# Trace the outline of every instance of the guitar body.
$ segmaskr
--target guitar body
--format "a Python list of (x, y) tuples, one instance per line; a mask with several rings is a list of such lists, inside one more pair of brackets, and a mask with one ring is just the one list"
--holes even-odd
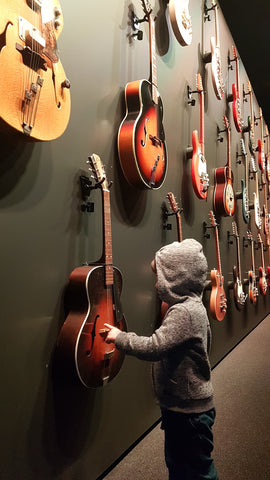
[(247, 192), (247, 187), (246, 189), (245, 183), (243, 179), (241, 179), (241, 183), (242, 199), (242, 213), (244, 221), (248, 224), (249, 222), (250, 213), (249, 210), (249, 200)]
[(255, 192), (253, 192), (254, 206), (254, 214), (255, 224), (258, 230), (260, 230), (262, 226), (261, 210), (260, 209), (259, 199)]
[[(122, 287), (122, 277), (120, 271), (113, 266), (114, 285), (105, 286), (105, 271), (103, 265), (78, 267), (71, 273), (67, 293), (68, 308), (69, 313), (62, 327), (58, 338), (57, 349), (62, 359), (63, 365), (69, 373), (73, 372), (85, 387), (97, 387), (102, 386), (113, 379), (121, 368), (124, 358), (124, 354), (105, 342), (106, 331), (103, 326), (105, 322), (115, 326), (121, 330), (126, 332), (126, 324), (124, 316), (120, 313), (118, 301)], [(114, 321), (118, 315), (120, 321)]]
[[(60, 14), (56, 17), (56, 11), (60, 11), (60, 6), (57, 0), (50, 2), (50, 7), (42, 7), (44, 11), (37, 8), (38, 0), (14, 0), (10, 2), (5, 2), (6, 6), (2, 8), (0, 30), (0, 75), (1, 79), (0, 86), (1, 101), (0, 106), (0, 127), (1, 131), (20, 132), (31, 139), (46, 141), (59, 137), (64, 131), (68, 123), (70, 114), (70, 97), (69, 86), (65, 88), (66, 76), (57, 51), (56, 41), (62, 29), (61, 25), (56, 31), (55, 24), (56, 20)], [(32, 37), (35, 34), (38, 40), (34, 41)], [(32, 50), (33, 41), (35, 46), (35, 51)], [(38, 29), (32, 31), (33, 26)]]
[(200, 144), (198, 136), (198, 131), (194, 130), (192, 134), (193, 155), (191, 162), (191, 175), (193, 187), (196, 195), (199, 199), (204, 199), (207, 197), (208, 187), (209, 182), (208, 181), (207, 166), (205, 158), (202, 152), (201, 144)]
[(256, 285), (256, 276), (254, 271), (250, 270), (248, 273), (249, 283), (249, 299), (251, 303), (256, 304), (258, 295), (258, 289)]
[(268, 265), (267, 270), (267, 280), (269, 292), (270, 294), (270, 268)]
[(221, 71), (220, 48), (216, 45), (215, 37), (212, 37), (210, 41), (211, 47), (211, 68), (213, 87), (217, 98), (220, 100), (223, 98), (224, 90), (222, 77), (221, 72)]
[(163, 127), (162, 123), (163, 113), (162, 99), (158, 96), (158, 104), (153, 103), (151, 95), (151, 84), (146, 80), (141, 80), (128, 83), (125, 90), (126, 114), (120, 126), (118, 134), (118, 149), (120, 161), (124, 175), (130, 184), (137, 187), (146, 187), (156, 189), (162, 186), (165, 179), (167, 171), (167, 152)]
[(212, 288), (210, 296), (210, 310), (213, 318), (221, 322), (224, 318), (226, 313), (227, 303), (226, 295), (224, 289), (224, 277), (220, 275), (218, 271), (214, 269), (215, 270), (211, 270), (211, 280)]
[(214, 203), (214, 208), (216, 213), (220, 215), (233, 215), (235, 210), (235, 198), (233, 188), (233, 175), (231, 175), (231, 178), (228, 178), (228, 167), (220, 167), (215, 170), (215, 180)]
[(263, 148), (261, 139), (259, 139), (258, 142), (258, 160), (259, 166), (262, 171), (264, 171), (265, 167), (265, 157), (264, 150)]
[(263, 295), (265, 295), (267, 291), (268, 285), (266, 277), (265, 269), (263, 267), (259, 267), (259, 292)]
[(170, 19), (175, 37), (182, 46), (187, 46), (191, 44), (192, 38), (192, 30), (191, 19), (188, 8), (189, 0), (169, 0), (169, 11)]
[(246, 295), (243, 290), (243, 285), (239, 278), (238, 270), (236, 266), (233, 267), (234, 287), (233, 289), (234, 293), (234, 298), (235, 304), (238, 310), (242, 310), (245, 304), (246, 300)]
[(234, 83), (232, 86), (233, 102), (233, 106), (232, 104), (233, 110), (233, 116), (234, 122), (236, 129), (238, 132), (242, 132), (242, 124), (241, 113), (240, 102), (239, 93), (237, 89), (237, 85)]

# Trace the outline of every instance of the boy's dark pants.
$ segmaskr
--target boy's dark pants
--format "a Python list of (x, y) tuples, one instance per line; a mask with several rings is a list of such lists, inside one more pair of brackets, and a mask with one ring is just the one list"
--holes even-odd
[(162, 416), (162, 421), (161, 428), (164, 429), (165, 437), (165, 459), (169, 472), (169, 480), (218, 480), (218, 476), (211, 455), (213, 448), (213, 438), (212, 427), (214, 423), (216, 413), (214, 408), (209, 411), (197, 414), (186, 414), (163, 409), (161, 410)]

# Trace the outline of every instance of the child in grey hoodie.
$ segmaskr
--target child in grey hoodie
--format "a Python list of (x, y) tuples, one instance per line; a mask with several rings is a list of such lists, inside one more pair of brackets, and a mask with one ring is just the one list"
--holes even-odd
[(160, 405), (162, 417), (162, 427), (165, 433), (165, 458), (169, 473), (169, 480), (217, 480), (218, 476), (211, 455), (213, 448), (213, 439), (212, 428), (215, 416), (211, 378), (211, 370), (208, 356), (211, 342), (211, 332), (207, 313), (202, 301), (202, 294), (207, 274), (207, 262), (200, 243), (193, 239), (187, 239), (181, 242), (175, 242), (161, 248), (156, 254), (152, 266), (157, 276), (156, 287), (161, 300), (167, 304), (167, 310), (161, 326), (149, 337), (139, 336), (131, 332), (123, 332), (108, 324), (105, 324), (109, 331), (106, 339), (108, 343), (113, 342), (117, 348), (142, 360), (153, 361), (153, 380), (155, 391)]

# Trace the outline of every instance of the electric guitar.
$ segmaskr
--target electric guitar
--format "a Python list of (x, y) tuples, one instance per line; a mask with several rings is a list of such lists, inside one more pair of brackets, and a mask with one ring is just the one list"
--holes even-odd
[(249, 283), (249, 299), (251, 303), (256, 304), (258, 296), (258, 291), (256, 279), (254, 253), (254, 242), (251, 231), (248, 231), (248, 236), (251, 246), (251, 268), (248, 273)]
[(216, 95), (219, 100), (223, 99), (224, 91), (224, 85), (222, 75), (222, 71), (220, 51), (219, 28), (217, 8), (218, 8), (216, 1), (212, 0), (212, 6), (214, 10), (215, 18), (215, 36), (211, 38), (210, 42), (211, 46), (211, 68), (213, 87)]
[(265, 160), (265, 164), (266, 176), (268, 184), (268, 194), (270, 194), (270, 153), (269, 134), (268, 127), (265, 123), (265, 131), (266, 145)]
[(235, 47), (233, 46), (232, 45), (233, 54), (236, 67), (236, 83), (233, 83), (232, 86), (233, 109), (233, 116), (235, 127), (238, 132), (242, 132), (243, 120), (242, 122), (241, 111), (240, 99), (239, 80), (239, 67), (238, 58)]
[(25, 138), (40, 141), (47, 141), (52, 140), (60, 136), (66, 128), (70, 117), (70, 83), (67, 79), (61, 63), (57, 46), (57, 40), (63, 28), (62, 12), (58, 0), (25, 0), (18, 2), (7, 2), (0, 15), (6, 19), (1, 21), (0, 42), (0, 95), (1, 99), (0, 108), (0, 128), (3, 132), (10, 131), (21, 133)]
[(270, 232), (269, 225), (269, 217), (267, 203), (267, 199), (266, 182), (265, 177), (263, 172), (261, 172), (262, 185), (264, 193), (264, 202), (262, 211), (263, 223), (263, 229), (266, 236), (268, 236)]
[(243, 156), (244, 157), (245, 175), (245, 180), (241, 179), (242, 201), (242, 212), (245, 223), (249, 223), (250, 216), (249, 203), (249, 188), (248, 190), (249, 182), (249, 164), (245, 147), (245, 143), (242, 137), (240, 140), (242, 157)]
[(91, 265), (87, 265), (76, 268), (70, 275), (67, 293), (68, 315), (60, 331), (57, 343), (58, 358), (62, 360), (63, 367), (71, 374), (75, 375), (85, 387), (96, 387), (103, 386), (112, 380), (120, 370), (124, 359), (124, 353), (112, 346), (105, 341), (108, 330), (104, 327), (104, 323), (108, 323), (122, 330), (126, 331), (126, 324), (120, 303), (120, 295), (122, 288), (122, 276), (119, 270), (113, 266), (110, 206), (110, 192), (104, 169), (100, 158), (94, 154), (88, 159), (96, 182), (96, 186), (102, 190), (103, 210), (103, 236), (104, 242), (103, 253), (100, 261)]
[(249, 146), (250, 152), (252, 156), (255, 154), (255, 148), (254, 129), (254, 121), (253, 102), (253, 92), (252, 90), (250, 81), (248, 81), (248, 92), (250, 103), (250, 116), (248, 116), (248, 121), (249, 141)]
[(175, 198), (174, 194), (171, 192), (170, 191), (167, 195), (172, 211), (175, 215), (176, 216), (177, 226), (178, 242), (182, 242), (182, 226), (180, 210)]
[(254, 214), (254, 218), (255, 224), (258, 230), (261, 230), (262, 224), (261, 212), (259, 196), (258, 177), (258, 173), (256, 168), (255, 163), (254, 157), (251, 156), (251, 171), (253, 174), (255, 182), (255, 192), (253, 192), (253, 200)]
[(215, 179), (214, 202), (214, 209), (217, 214), (222, 215), (233, 215), (235, 210), (235, 197), (233, 187), (233, 175), (231, 167), (231, 135), (229, 122), (226, 116), (224, 116), (224, 123), (227, 134), (227, 162), (226, 166), (215, 169)]
[(157, 69), (155, 39), (155, 20), (152, 14), (152, 9), (149, 2), (142, 0), (145, 16), (148, 21), (149, 25), (150, 65), (150, 81), (144, 80), (133, 81), (127, 84), (125, 90), (125, 94), (126, 114), (119, 128), (118, 137), (118, 150), (120, 162), (126, 180), (132, 185), (136, 187), (143, 188), (157, 189), (161, 187), (165, 179), (167, 171), (167, 150), (165, 140), (165, 135), (162, 122), (163, 116), (163, 104), (157, 88)]
[(170, 19), (173, 31), (175, 36), (179, 43), (183, 46), (187, 46), (191, 44), (192, 38), (192, 28), (191, 17), (189, 13), (189, 0), (169, 0), (169, 11)]
[[(174, 194), (170, 191), (167, 195), (173, 214), (175, 214), (177, 225), (177, 234), (178, 242), (182, 242), (182, 226), (180, 210), (175, 198)], [(166, 302), (162, 301), (161, 306), (161, 319), (163, 319), (168, 309), (168, 305)]]
[(260, 139), (258, 139), (258, 148), (257, 146), (258, 154), (258, 161), (259, 167), (263, 173), (265, 169), (265, 162), (264, 143), (263, 124), (262, 110), (260, 106), (259, 110), (260, 130)]
[(235, 221), (233, 221), (232, 224), (233, 233), (236, 239), (237, 262), (237, 266), (233, 266), (234, 289), (233, 287), (234, 294), (234, 298), (235, 304), (238, 310), (242, 310), (245, 304), (247, 296), (243, 291), (243, 287), (241, 271), (240, 252), (239, 237), (237, 225)]
[(267, 275), (267, 280), (269, 294), (270, 292), (270, 239), (268, 234), (266, 237), (266, 238), (268, 253), (268, 258)]
[(193, 131), (192, 136), (193, 154), (191, 162), (191, 177), (193, 186), (196, 196), (200, 199), (206, 199), (209, 185), (209, 177), (207, 171), (207, 167), (206, 160), (204, 154), (204, 93), (202, 83), (201, 75), (197, 73), (197, 88), (200, 95), (200, 140), (198, 137), (198, 131), (196, 130)]
[(267, 291), (268, 285), (266, 276), (264, 260), (263, 244), (260, 233), (259, 235), (258, 233), (258, 242), (260, 245), (261, 261), (261, 265), (259, 268), (259, 292), (263, 295), (265, 295)]
[(213, 269), (210, 274), (212, 287), (210, 297), (210, 312), (213, 318), (221, 322), (225, 316), (227, 308), (227, 300), (224, 288), (224, 278), (222, 274), (220, 252), (219, 246), (218, 227), (215, 218), (214, 214), (211, 210), (209, 214), (212, 226), (214, 227), (215, 237), (216, 252), (217, 264), (217, 269)]

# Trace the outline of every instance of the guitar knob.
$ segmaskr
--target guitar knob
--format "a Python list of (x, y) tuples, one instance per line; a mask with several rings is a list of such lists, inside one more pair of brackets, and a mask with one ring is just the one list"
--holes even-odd
[(70, 85), (70, 81), (66, 78), (61, 84), (61, 87), (64, 88), (70, 89), (71, 83)]
[(62, 23), (60, 19), (56, 18), (58, 19), (55, 19), (54, 26), (56, 30), (60, 27)]

